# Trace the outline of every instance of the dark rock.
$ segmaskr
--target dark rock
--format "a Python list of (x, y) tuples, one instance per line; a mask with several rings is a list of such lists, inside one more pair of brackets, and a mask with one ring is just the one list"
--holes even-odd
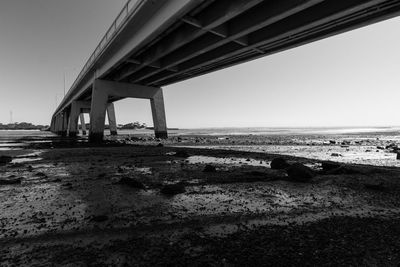
[(206, 165), (204, 169), (203, 168), (203, 172), (215, 172), (217, 171), (215, 166), (210, 165)]
[(95, 215), (97, 216), (92, 216), (91, 221), (98, 222), (103, 222), (108, 220), (108, 216), (106, 215)]
[(190, 156), (187, 152), (183, 150), (181, 150), (177, 151), (174, 155), (176, 157), (186, 158)]
[(377, 146), (377, 149), (384, 150), (382, 149), (386, 149), (385, 148), (381, 146)]
[(298, 182), (306, 182), (312, 179), (315, 175), (312, 169), (299, 163), (296, 163), (292, 165), (287, 169), (287, 173), (288, 175), (290, 180)]
[(174, 195), (184, 193), (186, 191), (185, 186), (181, 183), (176, 183), (178, 184), (174, 184), (164, 185), (163, 188), (159, 191), (163, 194), (168, 195)]
[(392, 143), (388, 145), (384, 148), (387, 149), (392, 149), (397, 150), (398, 148), (398, 146), (394, 143)]
[(0, 156), (0, 165), (6, 164), (11, 162), (12, 161), (12, 157), (8, 156), (2, 156), (4, 155)]
[(272, 160), (270, 166), (271, 164), (271, 169), (277, 169), (275, 170), (281, 169), (285, 169), (290, 166), (284, 158), (276, 158)]
[(397, 154), (396, 159), (399, 160), (400, 160), (400, 153), (398, 151)]
[(322, 168), (324, 172), (327, 172), (338, 168), (342, 166), (341, 165), (340, 163), (332, 162), (322, 162)]
[(332, 153), (331, 156), (334, 157), (341, 157), (342, 155), (338, 153)]
[(15, 179), (0, 179), (0, 185), (8, 185), (21, 184), (22, 180), (22, 178), (17, 178)]
[(145, 189), (145, 187), (143, 183), (135, 179), (127, 177), (122, 177), (118, 183), (124, 185), (126, 185), (133, 188), (141, 189)]
[(330, 140), (329, 143), (332, 144), (336, 144), (336, 141), (334, 140)]

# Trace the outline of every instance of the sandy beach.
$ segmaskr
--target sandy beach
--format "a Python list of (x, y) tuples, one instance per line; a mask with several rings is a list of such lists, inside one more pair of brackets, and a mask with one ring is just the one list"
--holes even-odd
[[(0, 260), (4, 266), (246, 266), (264, 265), (285, 266), (331, 266), (346, 265), (369, 266), (397, 266), (400, 262), (400, 207), (400, 177), (399, 162), (396, 158), (397, 140), (392, 133), (367, 133), (369, 134), (304, 135), (178, 135), (166, 140), (157, 140), (148, 135), (138, 134), (109, 137), (103, 145), (90, 145), (83, 139), (71, 140), (48, 135), (15, 136), (1, 139), (1, 156), (12, 156), (11, 161), (0, 165)], [(279, 157), (289, 165), (303, 164), (312, 172), (312, 177), (304, 181), (294, 181), (288, 168), (276, 169), (271, 167), (271, 161)]]

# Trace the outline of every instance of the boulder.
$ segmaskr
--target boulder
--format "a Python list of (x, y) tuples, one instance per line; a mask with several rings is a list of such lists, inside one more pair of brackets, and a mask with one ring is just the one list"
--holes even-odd
[(145, 187), (143, 183), (133, 178), (126, 177), (122, 177), (118, 183), (124, 185), (126, 185), (133, 188), (141, 189), (145, 189)]
[(164, 185), (160, 191), (162, 194), (169, 195), (174, 195), (184, 193), (186, 190), (184, 184), (180, 183), (175, 183), (177, 184), (172, 184)]
[(276, 158), (272, 160), (270, 166), (271, 164), (271, 169), (275, 169), (277, 170), (281, 169), (285, 169), (290, 166), (284, 158)]
[(292, 165), (287, 169), (287, 173), (288, 175), (290, 180), (298, 182), (306, 182), (312, 179), (315, 175), (315, 174), (312, 169), (299, 163), (296, 163)]

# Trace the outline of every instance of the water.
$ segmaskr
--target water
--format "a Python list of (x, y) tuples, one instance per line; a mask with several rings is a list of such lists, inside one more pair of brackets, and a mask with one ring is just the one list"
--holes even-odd
[[(173, 129), (168, 131), (170, 136), (189, 135), (209, 135), (213, 136), (236, 135), (326, 135), (349, 134), (363, 134), (367, 135), (376, 134), (389, 135), (397, 133), (400, 135), (400, 126), (391, 126), (389, 127), (322, 127), (296, 128), (286, 127), (288, 128), (280, 127), (245, 127), (207, 128), (185, 129)], [(139, 129), (135, 130), (119, 130), (119, 134), (153, 134), (153, 130), (145, 129)], [(106, 134), (109, 134), (109, 131), (105, 131)]]

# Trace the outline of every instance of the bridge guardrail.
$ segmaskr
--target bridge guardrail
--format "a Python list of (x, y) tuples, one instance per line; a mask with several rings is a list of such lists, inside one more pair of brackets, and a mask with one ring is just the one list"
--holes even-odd
[[(92, 66), (104, 49), (110, 42), (118, 31), (120, 30), (122, 26), (126, 21), (128, 17), (138, 9), (141, 3), (146, 0), (128, 0), (127, 2), (105, 34), (94, 51), (88, 59), (84, 65), (82, 69), (73, 83), (70, 89), (74, 88), (78, 84), (81, 79)], [(62, 103), (58, 106), (60, 107)], [(57, 108), (56, 112), (59, 109)]]

